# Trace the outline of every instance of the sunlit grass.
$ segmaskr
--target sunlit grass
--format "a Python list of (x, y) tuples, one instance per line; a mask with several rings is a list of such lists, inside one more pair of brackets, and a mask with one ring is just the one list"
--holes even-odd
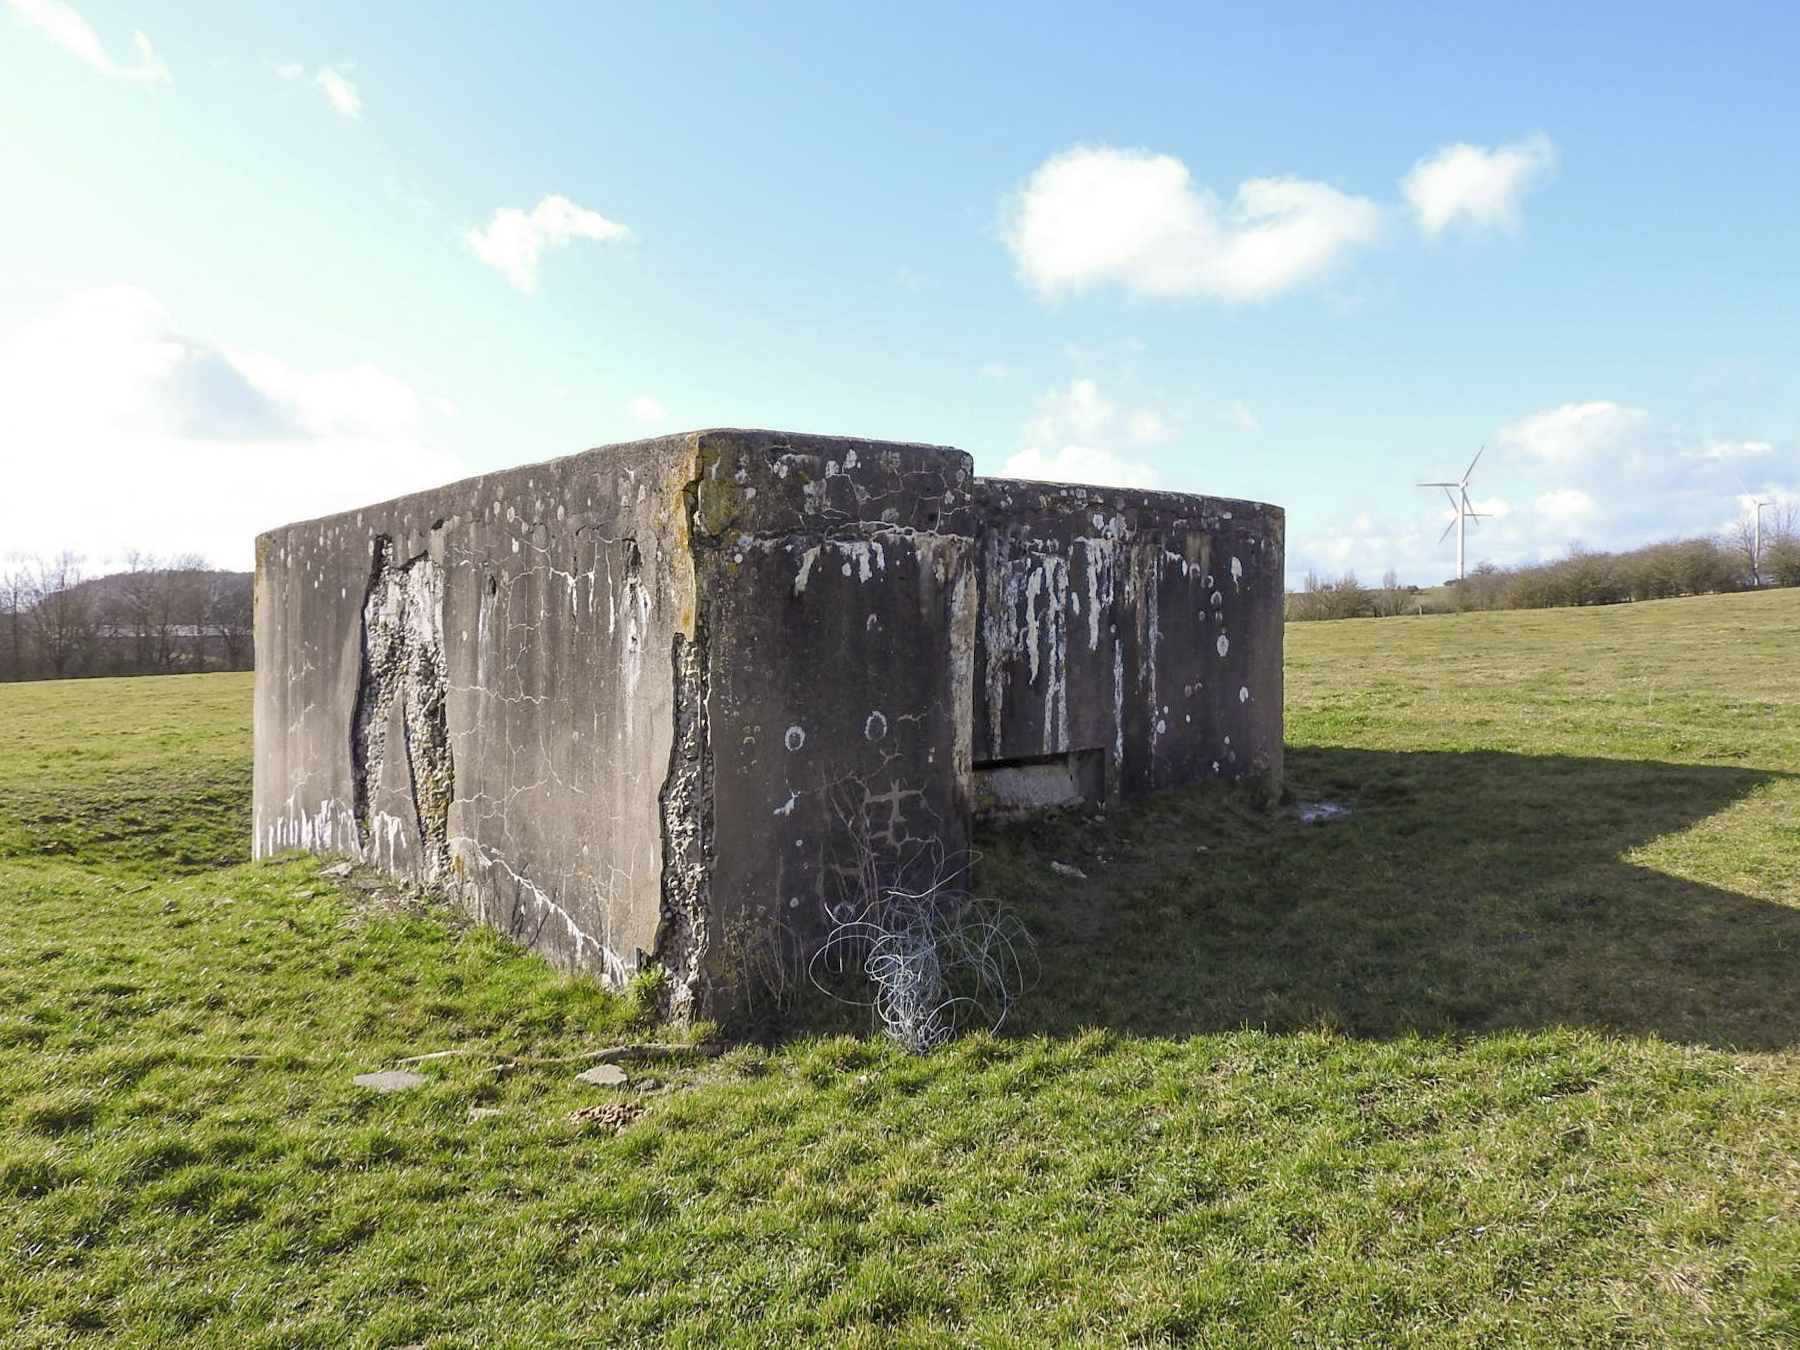
[[(609, 1096), (573, 1080), (578, 1050), (649, 1033), (632, 1005), (426, 907), (325, 880), (310, 860), (245, 863), (248, 676), (0, 687), (0, 1339), (15, 1346), (1066, 1345), (1708, 1346), (1800, 1344), (1800, 796), (1800, 592), (1568, 611), (1298, 625), (1288, 629), (1289, 778), (1294, 798), (1351, 808), (1318, 825), (1229, 790), (1176, 794), (1100, 821), (1003, 831), (985, 839), (979, 886), (1022, 909), (1041, 938), (1045, 981), (1007, 1029), (913, 1059), (870, 1037), (823, 1036), (633, 1071), (665, 1081), (622, 1133), (573, 1114)], [(353, 1087), (352, 1075), (433, 1050), (419, 1091), (383, 1096)], [(1086, 883), (1051, 873), (1051, 859), (1080, 864)]]

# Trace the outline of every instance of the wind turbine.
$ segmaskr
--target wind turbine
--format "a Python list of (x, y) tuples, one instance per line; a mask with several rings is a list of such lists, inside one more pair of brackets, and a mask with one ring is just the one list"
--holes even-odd
[(1742, 478), (1737, 478), (1738, 484), (1754, 510), (1754, 518), (1752, 556), (1753, 587), (1760, 588), (1762, 584), (1760, 574), (1760, 553), (1761, 511), (1766, 507), (1773, 505), (1773, 501), (1756, 498), (1744, 484)]
[(1417, 484), (1422, 487), (1441, 487), (1457, 514), (1439, 538), (1440, 545), (1453, 527), (1457, 532), (1457, 577), (1459, 581), (1464, 578), (1466, 522), (1472, 520), (1479, 521), (1483, 516), (1474, 510), (1468, 496), (1467, 485), (1475, 467), (1485, 449), (1483, 444), (1459, 480), (1452, 482), (1430, 482)]

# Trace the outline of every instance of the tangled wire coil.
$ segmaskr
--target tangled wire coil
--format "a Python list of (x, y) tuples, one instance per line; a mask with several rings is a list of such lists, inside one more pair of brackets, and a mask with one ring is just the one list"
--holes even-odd
[[(1040, 971), (1034, 939), (1014, 911), (939, 884), (919, 892), (888, 886), (862, 912), (838, 922), (809, 965), (813, 984), (834, 999), (872, 1009), (888, 1037), (914, 1054), (926, 1053), (976, 1025), (997, 1031), (1018, 999), (1035, 986)], [(847, 996), (821, 977), (821, 970), (846, 971), (860, 968), (872, 986), (866, 997)]]

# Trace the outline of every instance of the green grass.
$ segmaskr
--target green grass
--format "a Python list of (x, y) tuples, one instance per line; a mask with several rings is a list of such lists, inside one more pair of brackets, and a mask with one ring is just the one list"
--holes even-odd
[[(984, 841), (980, 888), (1019, 907), (1041, 938), (1045, 981), (1006, 1029), (915, 1060), (866, 1037), (825, 1036), (652, 1071), (668, 1085), (618, 1134), (572, 1114), (607, 1097), (548, 1060), (640, 1033), (634, 1007), (426, 908), (338, 888), (306, 860), (222, 864), (243, 849), (249, 682), (233, 675), (0, 689), (0, 1340), (18, 1346), (1061, 1345), (1800, 1346), (1800, 659), (1800, 591), (1609, 608), (1294, 625), (1288, 631), (1289, 806), (1222, 789), (1175, 794), (1099, 821), (997, 831)], [(425, 1089), (382, 1097), (352, 1087), (352, 1074), (449, 1047), (472, 1052), (421, 1064)], [(1305, 825), (1293, 808), (1324, 799), (1350, 813)], [(1088, 882), (1052, 874), (1050, 860), (1080, 864)]]

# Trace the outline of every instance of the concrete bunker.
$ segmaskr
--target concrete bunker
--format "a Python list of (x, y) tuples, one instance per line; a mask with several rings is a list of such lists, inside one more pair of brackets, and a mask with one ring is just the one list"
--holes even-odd
[(673, 1011), (729, 1018), (742, 1002), (744, 938), (777, 931), (810, 943), (861, 911), (872, 884), (927, 887), (957, 868), (975, 815), (1107, 803), (1209, 779), (1281, 779), (1283, 512), (1269, 505), (1199, 496), (979, 478), (959, 449), (727, 429), (610, 446), (271, 531), (257, 540), (255, 853), (297, 848), (350, 857), (449, 892), (473, 913), (560, 964), (621, 983), (652, 962), (667, 970)]

